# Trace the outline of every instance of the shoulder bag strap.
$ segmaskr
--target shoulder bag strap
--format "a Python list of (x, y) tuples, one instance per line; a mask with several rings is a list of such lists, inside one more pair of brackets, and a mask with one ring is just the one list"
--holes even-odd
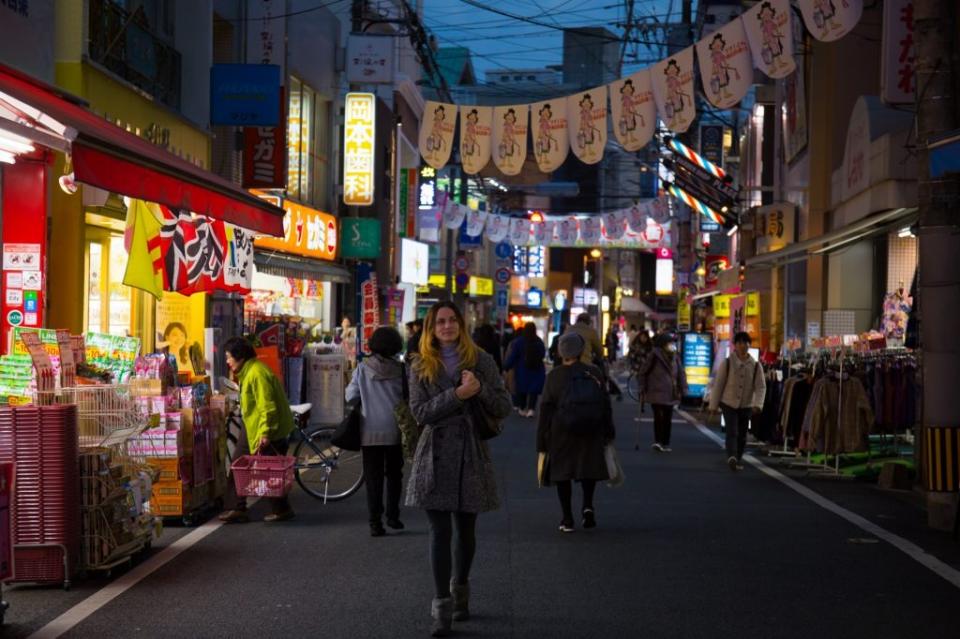
[(409, 382), (406, 368), (405, 364), (401, 363), (402, 392), (402, 397), (404, 401), (409, 401)]

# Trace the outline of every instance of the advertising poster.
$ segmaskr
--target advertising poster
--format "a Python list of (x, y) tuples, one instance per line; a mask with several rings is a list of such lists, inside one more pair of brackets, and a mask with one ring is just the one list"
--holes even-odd
[(712, 339), (709, 333), (688, 333), (683, 336), (683, 347), (682, 360), (688, 384), (688, 397), (703, 397), (710, 382), (710, 374), (712, 367)]
[(307, 375), (307, 396), (306, 401), (312, 404), (311, 417), (311, 426), (339, 424), (344, 419), (344, 373), (347, 359), (341, 354), (325, 354), (321, 355), (309, 354), (306, 361)]
[[(177, 360), (178, 371), (192, 371), (198, 374), (203, 373), (204, 333), (204, 296), (188, 297), (180, 294), (165, 291), (156, 305), (156, 347), (158, 351), (174, 355)], [(201, 369), (195, 368), (198, 362)]]

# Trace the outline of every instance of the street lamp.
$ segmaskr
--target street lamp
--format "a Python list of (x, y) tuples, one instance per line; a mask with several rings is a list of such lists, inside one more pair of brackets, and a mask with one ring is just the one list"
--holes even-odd
[(590, 257), (593, 259), (600, 259), (602, 256), (602, 252), (599, 248), (595, 248), (590, 251)]

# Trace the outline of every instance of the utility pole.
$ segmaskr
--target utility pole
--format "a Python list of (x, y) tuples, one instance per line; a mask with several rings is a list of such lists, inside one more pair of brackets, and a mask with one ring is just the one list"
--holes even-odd
[[(919, 317), (923, 388), (921, 442), (925, 441), (928, 429), (960, 426), (960, 413), (957, 409), (955, 379), (960, 366), (960, 340), (957, 336), (956, 325), (960, 312), (960, 276), (955, 267), (956, 256), (960, 254), (960, 177), (955, 174), (931, 179), (929, 167), (929, 144), (934, 138), (958, 127), (956, 84), (957, 36), (957, 4), (938, 0), (914, 0), (915, 58), (917, 102), (917, 139), (919, 228), (919, 296), (917, 313)], [(936, 528), (951, 528), (957, 499), (955, 494), (930, 492), (927, 499), (929, 524)], [(925, 476), (927, 459), (921, 456), (921, 476)]]

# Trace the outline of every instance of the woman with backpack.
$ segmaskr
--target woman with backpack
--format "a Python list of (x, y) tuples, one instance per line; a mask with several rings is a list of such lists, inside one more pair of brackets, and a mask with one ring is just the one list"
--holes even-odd
[(677, 352), (673, 336), (665, 333), (657, 336), (654, 340), (654, 346), (638, 376), (638, 385), (642, 400), (651, 404), (654, 414), (654, 431), (655, 439), (652, 449), (658, 452), (671, 452), (670, 443), (672, 427), (672, 418), (674, 407), (678, 405), (688, 390), (685, 372)]
[(596, 367), (582, 363), (580, 358), (585, 346), (584, 338), (571, 331), (560, 338), (558, 348), (564, 364), (548, 374), (541, 404), (537, 436), (537, 451), (547, 455), (546, 469), (542, 478), (545, 485), (555, 482), (562, 510), (562, 518), (559, 528), (560, 532), (569, 533), (574, 531), (574, 521), (572, 509), (572, 481), (580, 481), (583, 493), (582, 524), (584, 528), (596, 527), (593, 499), (597, 482), (609, 479), (604, 449), (616, 437), (609, 397), (605, 391), (603, 373)]
[(505, 370), (513, 370), (515, 374), (514, 382), (515, 386), (514, 404), (522, 417), (534, 417), (537, 399), (543, 391), (546, 375), (544, 360), (546, 353), (545, 343), (537, 334), (535, 324), (527, 323), (522, 330), (521, 336), (512, 341), (504, 366)]
[[(363, 359), (354, 371), (351, 381), (346, 389), (346, 400), (350, 402), (359, 399), (361, 403), (361, 450), (371, 536), (380, 537), (386, 534), (381, 518), (385, 511), (387, 526), (399, 531), (405, 527), (399, 518), (402, 478), (403, 456), (401, 445), (401, 435), (397, 425), (394, 411), (397, 404), (403, 401), (403, 366), (396, 358), (403, 349), (403, 340), (398, 331), (391, 327), (384, 326), (376, 329), (368, 342), (372, 355)], [(384, 483), (386, 483), (386, 508), (384, 508)]]
[[(410, 409), (422, 429), (409, 480), (406, 504), (426, 509), (430, 530), (430, 558), (436, 594), (431, 609), (433, 636), (447, 636), (454, 622), (469, 619), (469, 575), (476, 548), (475, 528), (478, 514), (497, 509), (499, 504), (494, 471), (488, 445), (478, 436), (478, 428), (504, 419), (510, 414), (511, 402), (493, 358), (475, 345), (468, 332), (461, 310), (451, 302), (438, 302), (427, 313), (419, 353), (410, 372)], [(454, 526), (457, 531), (455, 547), (451, 548)]]

